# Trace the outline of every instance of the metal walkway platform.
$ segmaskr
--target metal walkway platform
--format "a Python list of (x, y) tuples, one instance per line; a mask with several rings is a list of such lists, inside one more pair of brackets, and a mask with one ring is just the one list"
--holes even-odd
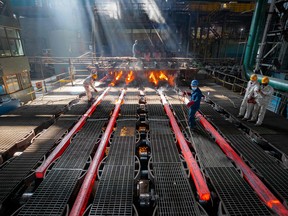
[(225, 138), (230, 142), (233, 147), (247, 162), (252, 168), (256, 170), (258, 175), (263, 178), (263, 179), (274, 191), (283, 202), (287, 204), (288, 198), (288, 189), (287, 185), (288, 179), (288, 170), (278, 161), (267, 153), (257, 145), (246, 135), (242, 132), (232, 123), (228, 121), (218, 112), (212, 108), (210, 104), (202, 103), (200, 109), (203, 114), (207, 117)]
[(154, 177), (155, 191), (158, 197), (156, 201), (157, 207), (157, 215), (201, 215), (200, 211), (195, 198), (182, 164), (180, 158), (173, 134), (163, 107), (160, 101), (160, 97), (154, 92), (150, 90), (146, 95), (148, 114), (152, 159)]
[[(86, 104), (81, 103), (76, 105), (66, 112), (65, 115), (59, 117), (55, 123), (42, 133), (34, 139), (31, 145), (19, 156), (14, 159), (6, 165), (4, 164), (0, 171), (0, 203), (3, 204), (6, 200), (10, 196), (20, 187), (25, 179), (28, 175), (33, 174), (33, 170), (39, 162), (51, 149), (55, 145), (61, 140), (66, 131), (68, 131), (79, 117), (84, 112), (86, 108)], [(67, 119), (66, 116), (73, 116), (74, 118)], [(13, 181), (10, 180), (13, 179)]]
[(248, 215), (252, 216), (257, 215), (271, 215), (271, 213), (261, 200), (257, 196), (253, 190), (243, 178), (231, 162), (221, 150), (216, 143), (212, 142), (201, 128), (201, 125), (196, 125), (200, 132), (193, 132), (192, 137), (190, 135), (190, 131), (187, 129), (188, 109), (174, 92), (169, 91), (167, 98), (171, 105), (182, 128), (186, 133), (188, 138), (193, 145), (205, 173), (211, 182), (222, 204), (221, 209), (223, 206), (225, 214), (232, 215)]
[(116, 123), (116, 129), (113, 135), (113, 139), (109, 151), (107, 158), (97, 189), (96, 193), (89, 215), (133, 215), (133, 196), (135, 168), (135, 145), (136, 141), (135, 137), (136, 133), (136, 118), (138, 99), (137, 92), (132, 92), (128, 90), (124, 99), (124, 102), (121, 107), (121, 111), (118, 119)]
[[(32, 196), (17, 215), (26, 215), (29, 211), (29, 215), (62, 215), (65, 211), (67, 204), (69, 204), (69, 200), (74, 192), (80, 177), (83, 173), (83, 170), (88, 160), (91, 153), (96, 146), (97, 142), (98, 142), (104, 126), (108, 117), (102, 114), (95, 114), (96, 117), (100, 116), (103, 120), (93, 118), (93, 115), (90, 117), (82, 128), (76, 135), (69, 146), (64, 153), (48, 173), (47, 177), (43, 181)], [(105, 110), (112, 110), (114, 106), (113, 102), (117, 97), (115, 96), (109, 96), (107, 100), (110, 103), (104, 107), (105, 111), (104, 113), (111, 113)], [(94, 113), (103, 111), (96, 109)], [(115, 91), (113, 95), (117, 95)]]
[[(245, 121), (239, 120), (239, 122), (249, 128), (254, 132), (266, 140), (270, 144), (275, 147), (280, 151), (287, 155), (288, 155), (288, 145), (282, 140), (288, 140), (288, 134), (287, 119), (268, 110), (267, 110), (262, 126), (257, 127), (252, 123)], [(232, 116), (236, 117), (238, 115), (240, 106), (243, 96), (239, 95), (239, 93), (236, 93), (222, 86), (216, 84), (211, 80), (207, 80), (202, 82), (200, 87), (202, 91), (206, 96), (209, 91), (209, 97), (212, 101), (223, 109)]]
[[(7, 114), (0, 116), (0, 131), (1, 135), (0, 140), (0, 164), (13, 156), (16, 151), (23, 151), (30, 143), (31, 139), (41, 131), (47, 128), (54, 123), (55, 119), (61, 114), (66, 111), (71, 102), (78, 99), (78, 95), (80, 94), (79, 89), (71, 86), (62, 86), (62, 87), (40, 97), (35, 100), (28, 103), (23, 106), (16, 109), (12, 111)], [(83, 91), (85, 89), (80, 89)]]

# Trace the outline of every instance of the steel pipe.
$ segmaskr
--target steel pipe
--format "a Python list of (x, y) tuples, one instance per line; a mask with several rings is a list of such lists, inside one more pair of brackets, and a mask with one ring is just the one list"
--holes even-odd
[(96, 108), (101, 102), (107, 93), (110, 89), (110, 87), (107, 87), (104, 92), (100, 95), (90, 108), (87, 111), (80, 119), (77, 123), (71, 130), (62, 140), (48, 157), (43, 163), (43, 164), (36, 169), (36, 178), (40, 178), (40, 179), (44, 178), (45, 173), (50, 164), (54, 161), (60, 156), (61, 156), (68, 146), (69, 146), (71, 137), (78, 131), (82, 128), (86, 121), (86, 119), (92, 115)]
[(89, 167), (86, 175), (79, 192), (69, 215), (70, 216), (78, 216), (83, 215), (84, 212), (88, 202), (92, 189), (96, 178), (98, 166), (99, 166), (102, 159), (111, 134), (117, 118), (120, 111), (121, 104), (123, 100), (124, 96), (126, 90), (123, 89), (119, 98), (116, 104), (115, 108), (107, 126), (107, 127), (101, 139), (101, 141), (99, 145), (91, 163)]
[(210, 199), (211, 195), (207, 185), (199, 167), (191, 152), (183, 134), (182, 133), (172, 112), (166, 99), (162, 92), (160, 92), (160, 96), (165, 109), (166, 113), (168, 116), (177, 140), (180, 147), (185, 160), (187, 163), (187, 167), (188, 165), (193, 180), (200, 198), (200, 200), (205, 201), (211, 200)]

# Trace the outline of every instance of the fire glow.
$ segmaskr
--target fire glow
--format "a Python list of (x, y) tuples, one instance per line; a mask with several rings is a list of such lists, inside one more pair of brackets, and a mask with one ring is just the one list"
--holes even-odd
[(168, 77), (161, 71), (159, 77), (160, 80), (164, 80), (168, 81)]
[(149, 77), (149, 82), (151, 82), (155, 85), (158, 85), (159, 80), (162, 81), (160, 80), (164, 80), (167, 81), (172, 87), (174, 84), (174, 78), (176, 78), (172, 75), (166, 75), (165, 72), (161, 71), (155, 72), (156, 71), (152, 71), (152, 73), (151, 71), (149, 75), (148, 79)]
[(121, 77), (123, 73), (121, 70), (117, 76), (116, 77), (117, 82)]
[[(167, 83), (172, 86), (174, 86), (174, 84), (175, 74), (174, 74), (170, 72), (160, 70), (158, 71), (149, 71), (148, 73), (144, 73), (146, 74), (146, 80), (148, 77), (148, 81), (152, 83), (156, 86), (161, 85), (165, 83)], [(132, 70), (128, 71), (117, 71), (113, 72), (112, 79), (110, 86), (115, 86), (117, 83), (122, 82), (125, 80), (125, 84), (127, 85), (133, 82), (136, 78), (141, 79), (145, 78), (145, 77), (142, 71), (138, 71), (136, 72)], [(145, 82), (144, 79), (143, 82)]]
[(125, 78), (126, 85), (127, 85), (134, 80), (134, 76), (133, 71), (130, 71), (127, 75), (126, 80)]
[(111, 86), (115, 86), (116, 82), (120, 80), (120, 79), (123, 74), (123, 73), (121, 70), (120, 72), (116, 72), (114, 73), (114, 77), (111, 83), (110, 84)]
[(158, 84), (158, 80), (156, 78), (154, 74), (154, 72), (151, 72), (149, 76), (149, 81), (155, 84), (156, 86)]

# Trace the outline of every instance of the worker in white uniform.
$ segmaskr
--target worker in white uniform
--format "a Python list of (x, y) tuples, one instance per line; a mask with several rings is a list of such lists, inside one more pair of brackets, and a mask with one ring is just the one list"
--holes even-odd
[[(246, 111), (247, 109), (248, 111), (248, 107), (250, 108), (249, 112), (250, 112), (249, 116), (250, 116), (253, 109), (253, 105), (250, 103), (248, 103), (248, 99), (252, 98), (254, 94), (255, 89), (258, 88), (259, 88), (259, 84), (257, 80), (257, 76), (256, 74), (252, 74), (250, 77), (250, 81), (248, 82), (247, 87), (245, 91), (245, 94), (240, 107), (239, 113), (237, 117), (239, 118), (243, 118)], [(245, 118), (244, 119), (245, 121)]]
[(88, 98), (88, 102), (90, 102), (94, 99), (92, 99), (92, 94), (90, 88), (91, 86), (92, 90), (93, 88), (96, 93), (97, 91), (94, 85), (95, 85), (95, 82), (97, 78), (97, 74), (95, 73), (91, 75), (90, 75), (84, 80), (83, 85), (85, 89), (87, 98)]
[[(262, 85), (260, 89), (256, 91), (257, 95), (256, 96), (256, 103), (253, 110), (251, 121), (257, 121), (255, 125), (255, 126), (259, 126), (262, 124), (266, 111), (266, 110), (273, 95), (274, 91), (273, 87), (268, 85), (269, 81), (269, 78), (266, 76), (264, 76), (261, 81)], [(258, 121), (257, 119), (258, 116)]]

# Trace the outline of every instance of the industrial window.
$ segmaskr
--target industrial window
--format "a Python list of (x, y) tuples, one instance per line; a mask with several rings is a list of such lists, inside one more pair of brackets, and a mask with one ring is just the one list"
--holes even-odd
[(0, 27), (0, 57), (12, 56), (11, 55), (9, 44), (6, 36), (5, 29)]
[(23, 89), (25, 89), (31, 87), (31, 85), (29, 73), (28, 71), (24, 71), (21, 73), (22, 81), (22, 85)]
[(6, 93), (4, 82), (2, 77), (0, 77), (0, 95), (5, 95)]
[(19, 31), (14, 29), (7, 29), (6, 27), (7, 36), (9, 41), (10, 49), (12, 53), (12, 56), (19, 56), (24, 55), (21, 41)]
[(17, 77), (16, 75), (9, 75), (11, 76), (6, 76), (5, 81), (7, 89), (7, 93), (12, 93), (17, 91), (20, 90), (20, 89)]
[(10, 49), (9, 44), (6, 38), (0, 38), (0, 53), (1, 57), (11, 56), (11, 52)]
[(1, 27), (3, 28), (0, 28), (0, 57), (15, 56), (23, 56), (24, 54), (22, 44), (20, 37), (19, 31), (15, 29), (11, 29), (5, 28)]

